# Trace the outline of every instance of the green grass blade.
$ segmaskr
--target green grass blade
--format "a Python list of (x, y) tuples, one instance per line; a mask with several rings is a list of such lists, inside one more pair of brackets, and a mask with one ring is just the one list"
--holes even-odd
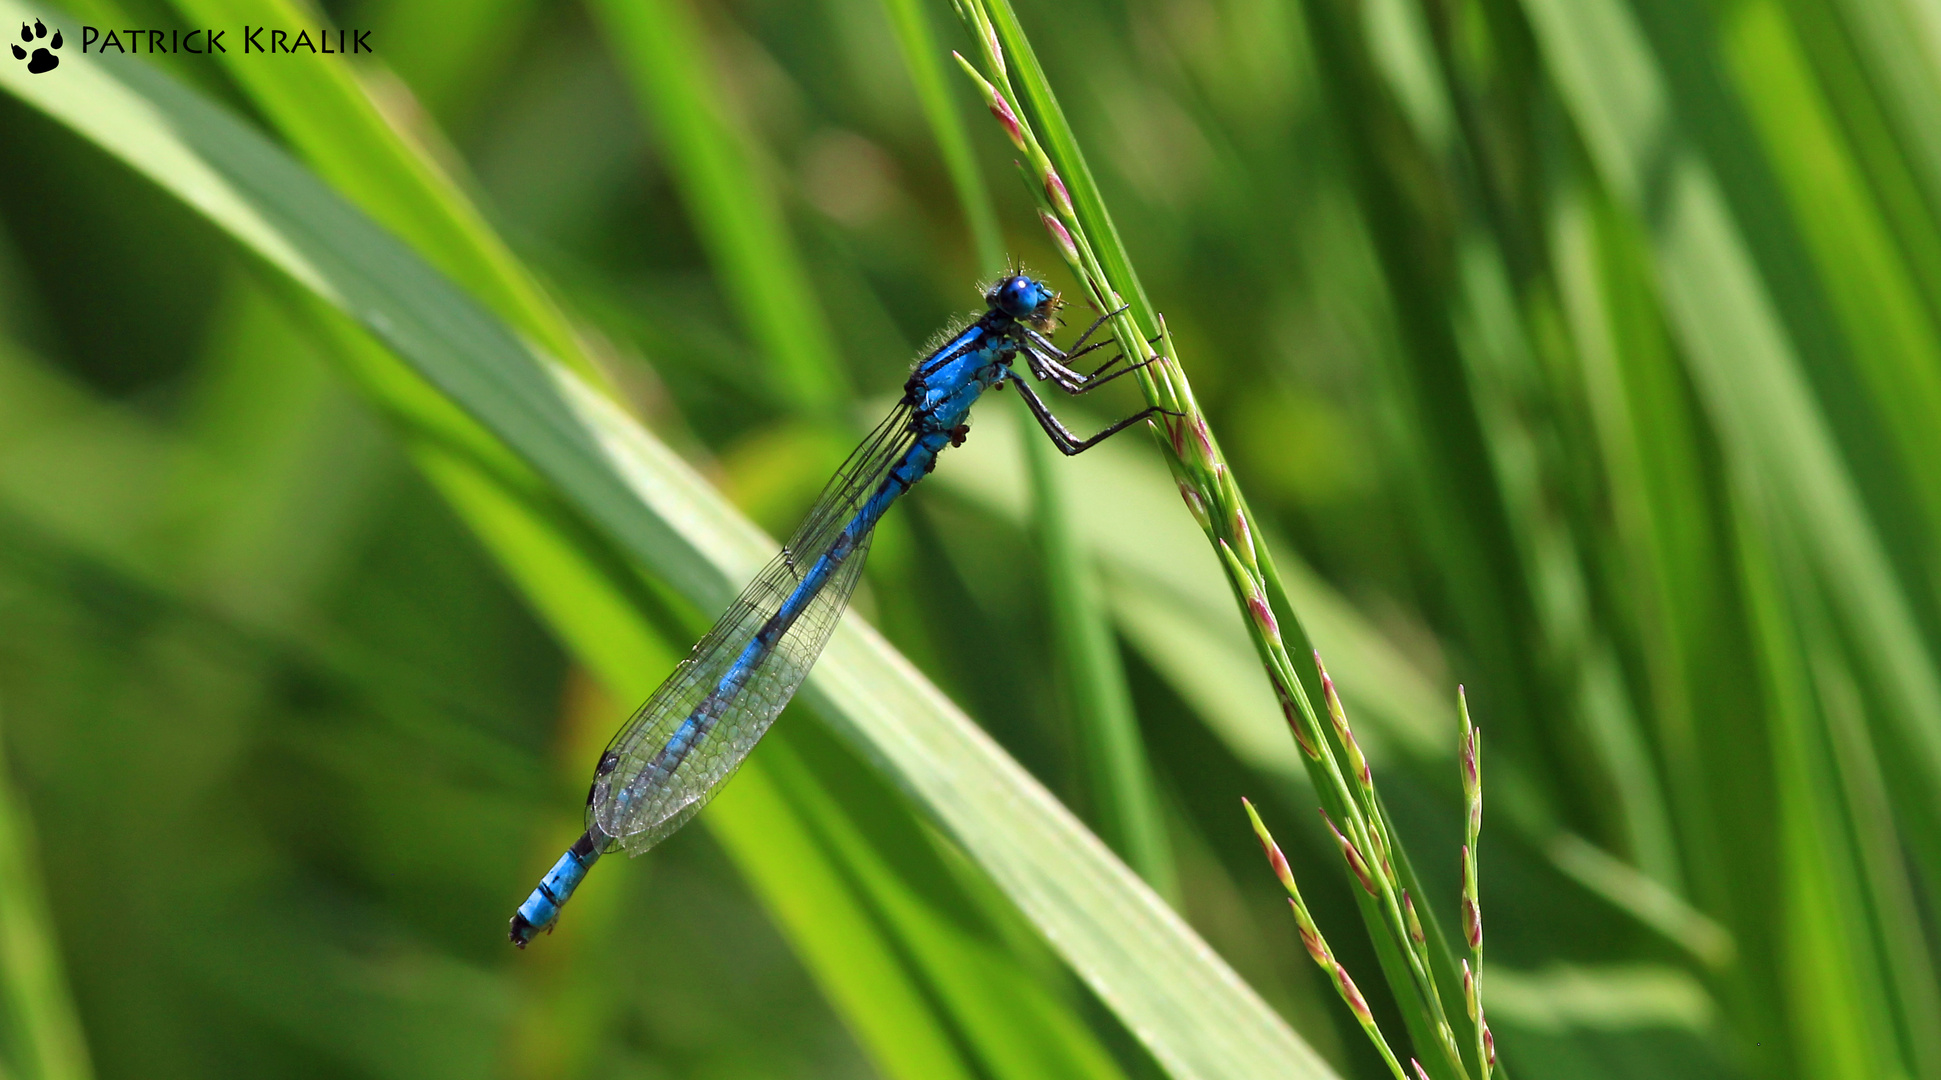
[[(880, 914), (899, 928), (900, 943), (962, 1031), (964, 1041), (989, 1075), (1002, 1078), (1077, 1077), (1110, 1080), (1121, 1075), (1118, 1065), (1065, 1001), (1023, 972), (1003, 937), (985, 923), (974, 903), (945, 901), (953, 875), (929, 835), (915, 825), (894, 792), (831, 739), (818, 730), (795, 730), (779, 755), (770, 751), (769, 769), (801, 818), (820, 826), (820, 842), (839, 855), (838, 860)], [(813, 906), (803, 903), (805, 916), (815, 918)]]
[[(1121, 632), (1249, 765), (1291, 778), (1305, 774), (1270, 689), (1260, 680), (1252, 644), (1233, 618), (1227, 585), (1198, 528), (1175, 511), (1179, 498), (1173, 477), (1139, 445), (1113, 440), (1064, 463), (1079, 541), (1099, 564)], [(1334, 671), (1370, 752), (1417, 760), (1454, 776), (1454, 704), (1382, 632), (1285, 546), (1270, 538), (1269, 547), (1286, 574), (1291, 597)], [(1036, 433), (1029, 420), (1006, 413), (983, 417), (978, 437), (939, 463), (935, 482), (989, 513), (1025, 526), (1032, 513), (1025, 452)]]
[(1158, 320), (1127, 254), (1089, 166), (1036, 55), (1008, 3), (1000, 0), (989, 6), (992, 21), (1005, 46), (1029, 107), (1040, 119), (1047, 150), (1061, 167), (1061, 175), (1078, 215), (1098, 238), (1096, 253), (1109, 279), (1119, 287), (1123, 301), (1131, 305), (1136, 324), (1148, 335), (1158, 332)]
[(828, 322), (794, 245), (787, 241), (787, 227), (778, 197), (765, 181), (749, 141), (732, 123), (709, 59), (712, 54), (688, 0), (603, 1), (593, 7), (603, 23), (615, 58), (634, 86), (643, 114), (650, 118), (715, 270), (751, 337), (774, 366), (792, 401), (832, 418), (847, 400), (846, 381)]
[(1002, 270), (1007, 256), (1002, 232), (971, 141), (950, 88), (950, 78), (943, 66), (939, 44), (921, 0), (883, 0), (883, 5), (895, 29), (902, 56), (933, 137), (950, 176), (982, 273), (994, 275)]
[(1081, 741), (1095, 831), (1162, 896), (1177, 903), (1179, 888), (1161, 807), (1091, 552), (1078, 541), (1076, 510), (1069, 499), (1070, 483), (1061, 471), (1070, 463), (1046, 441), (1027, 431), (1024, 454), (1033, 497), (1033, 524), (1038, 532), (1055, 645)]
[(1619, 6), (1602, 1), (1571, 8), (1530, 0), (1531, 20), (1544, 37), (1568, 100), (1579, 117), (1602, 173), (1620, 197), (1640, 208), (1645, 183), (1666, 184), (1663, 209), (1647, 215), (1669, 312), (1689, 351), (1695, 376), (1738, 468), (1771, 471), (1824, 571), (1835, 578), (1843, 615), (1864, 642), (1913, 762), (1932, 783), (1941, 784), (1941, 685), (1879, 541), (1799, 366), (1799, 360), (1709, 168), (1669, 125), (1664, 87), (1639, 31)]
[[(234, 120), (138, 63), (79, 59), (58, 80), (32, 79), (14, 68), (0, 75), (0, 85), (83, 134), (183, 199), (278, 269), (367, 328), (518, 453), (563, 500), (697, 607), (716, 608), (769, 553), (771, 545), (663, 447), (600, 394), (561, 368), (547, 369), (471, 301)], [(1328, 1075), (1328, 1071), (1265, 1005), (1088, 832), (871, 631), (850, 619), (842, 624), (804, 694), (808, 700), (932, 814), (1166, 1066), (1183, 1076)]]
[[(298, 53), (282, 55), (283, 62), (264, 64), (262, 55), (243, 55), (241, 42), (215, 57), (300, 156), (355, 204), (398, 235), (497, 314), (588, 379), (600, 378), (585, 357), (566, 319), (487, 224), (465, 193), (392, 129), (348, 68), (338, 58)], [(216, 27), (292, 27), (317, 25), (296, 4), (283, 0), (182, 0), (174, 5), (189, 24)]]
[(0, 976), (8, 1036), (5, 1058), (19, 1076), (36, 1080), (85, 1080), (92, 1075), (87, 1045), (67, 987), (58, 944), (41, 884), (33, 829), (26, 808), (14, 790), (4, 759), (0, 759)]
[[(1873, 502), (1874, 526), (1906, 585), (1902, 591), (1917, 614), (1936, 610), (1935, 583), (1928, 556), (1941, 532), (1941, 476), (1930, 466), (1941, 454), (1941, 340), (1936, 315), (1907, 253), (1941, 251), (1941, 237), (1891, 219), (1875, 193), (1879, 190), (1816, 77), (1801, 30), (1777, 8), (1750, 11), (1730, 22), (1723, 46), (1754, 128), (1784, 190), (1845, 344), (1840, 367), (1870, 403), (1895, 469), (1862, 457), (1849, 466), (1863, 497)], [(1866, 490), (1870, 472), (1892, 481), (1890, 502), (1882, 503), (1880, 479)], [(1835, 425), (1835, 434), (1853, 455), (1854, 435)]]
[[(780, 729), (751, 777), (741, 775), (723, 800), (732, 799), (729, 813), (711, 826), (736, 851), (755, 886), (799, 947), (818, 953), (811, 964), (832, 1000), (844, 1003), (844, 1014), (885, 1072), (902, 1077), (973, 1077), (976, 1071), (953, 1044), (932, 1005), (912, 983), (896, 946), (867, 919), (869, 907), (856, 901), (854, 883), (837, 874), (844, 861), (826, 857), (813, 833), (778, 837), (777, 824), (812, 830), (845, 820), (842, 809), (826, 798), (810, 807), (789, 789), (813, 784)], [(791, 853), (808, 853), (812, 858), (789, 858)]]
[(1601, 193), (1581, 190), (1562, 192), (1557, 234), (1559, 276), (1607, 472), (1627, 578), (1633, 582), (1640, 636), (1652, 642), (1653, 732), (1663, 758), (1694, 899), (1730, 927), (1739, 947), (1723, 1002), (1756, 1045), (1782, 1045), (1777, 969), (1779, 948), (1768, 905), (1756, 899), (1777, 890), (1777, 851), (1758, 823), (1772, 819), (1774, 795), (1763, 704), (1740, 688), (1755, 683), (1760, 662), (1735, 598), (1728, 488), (1659, 306), (1649, 250), (1639, 230)]
[[(1771, 547), (1754, 537), (1743, 544), (1747, 597), (1760, 640), (1773, 737), (1785, 908), (1782, 915), (1786, 940), (1783, 989), (1799, 1029), (1790, 1037), (1802, 1075), (1858, 1078), (1895, 1074), (1905, 1067), (1892, 1032), (1892, 1012), (1868, 934), (1868, 917), (1828, 761), (1823, 752), (1812, 667), (1815, 614), (1799, 610), (1816, 602), (1800, 584), (1809, 579), (1799, 553), (1783, 537)], [(1749, 537), (1771, 534), (1747, 521)]]
[[(1775, 766), (1772, 794), (1785, 818), (1779, 846), (1787, 911), (1814, 910), (1820, 917), (1782, 924), (1780, 964), (1796, 971), (1834, 963), (1823, 979), (1793, 977), (1782, 984), (1797, 1013), (1814, 1017), (1795, 1045), (1801, 1066), (1859, 1075), (1878, 1065), (1877, 1012), (1887, 998), (1877, 951), (1832, 922), (1889, 910), (1848, 894), (1852, 861), (1841, 852), (1845, 810), (1816, 769), (1825, 750), (1823, 721), (1810, 697), (1791, 622), (1823, 607), (1838, 639), (1850, 640), (1856, 675), (1880, 710), (1877, 729), (1915, 791), (1931, 792), (1941, 773), (1941, 692), (1930, 642), (1919, 628), (1920, 589), (1907, 586), (1893, 560), (1895, 517), (1924, 502), (1920, 491), (1898, 488), (1886, 517), (1868, 506), (1867, 484), (1879, 492), (1883, 478), (1857, 473), (1852, 456), (1873, 434), (1856, 437), (1850, 408), (1835, 410), (1819, 397), (1829, 385), (1879, 383), (1891, 354), (1923, 352), (1924, 316), (1884, 244), (1870, 208), (1856, 194), (1828, 129), (1773, 10), (1746, 8), (1724, 21), (1718, 43), (1740, 78), (1761, 80), (1776, 105), (1791, 100), (1783, 126), (1754, 105), (1780, 184), (1812, 197), (1799, 202), (1807, 263), (1795, 262), (1784, 222), (1746, 223), (1731, 200), (1760, 201), (1742, 156), (1746, 145), (1723, 133), (1709, 75), (1693, 66), (1693, 54), (1650, 37), (1696, 12), (1650, 24), (1619, 3), (1556, 4), (1532, 0), (1524, 6), (1603, 184), (1642, 227), (1667, 321), (1683, 347), (1687, 368), (1719, 442), (1733, 503), (1741, 509), (1747, 565), (1762, 568), (1745, 588), (1757, 657), (1770, 689), (1766, 720)], [(1844, 308), (1851, 353), (1831, 355), (1798, 328), (1837, 327)], [(1821, 275), (1829, 294), (1826, 312), (1798, 300), (1800, 273)], [(1916, 828), (1906, 837), (1916, 865), (1933, 875), (1937, 850)], [(1832, 277), (1876, 280), (1880, 291), (1863, 297)], [(1933, 812), (1925, 793), (1900, 807), (1920, 821)], [(1919, 386), (1900, 389), (1896, 408), (1915, 409), (1922, 396)], [(1890, 408), (1879, 420), (1890, 433), (1897, 427)]]

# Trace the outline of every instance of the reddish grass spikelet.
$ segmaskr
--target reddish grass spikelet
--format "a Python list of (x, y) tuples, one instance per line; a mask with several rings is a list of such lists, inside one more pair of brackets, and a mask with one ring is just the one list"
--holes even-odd
[(1430, 1078), (1425, 1070), (1418, 1060), (1411, 1058), (1410, 1063), (1413, 1071), (1418, 1080), (1430, 1080)]
[(1379, 822), (1371, 821), (1368, 836), (1370, 853), (1374, 858), (1375, 864), (1381, 872), (1383, 879), (1394, 885), (1397, 881), (1392, 868), (1386, 843), (1384, 839), (1384, 833)]
[(1195, 520), (1205, 530), (1211, 528), (1211, 522), (1204, 499), (1195, 489), (1183, 481), (1177, 484), (1181, 496)]
[(1463, 784), (1466, 796), (1472, 797), (1480, 787), (1480, 768), (1476, 753), (1477, 748), (1475, 739), (1476, 727), (1471, 720), (1467, 706), (1465, 686), (1458, 684), (1458, 701), (1462, 732), (1459, 748), (1462, 767)]
[(1473, 1022), (1478, 1018), (1479, 1008), (1474, 978), (1467, 959), (1462, 959), (1460, 963), (1462, 972), (1462, 990), (1469, 1019)]
[(1049, 213), (1040, 210), (1040, 217), (1061, 255), (1069, 264), (1078, 265), (1080, 257), (1077, 248), (1070, 234), (1062, 223)]
[(985, 95), (987, 107), (1003, 128), (1009, 138), (1020, 152), (1028, 152), (1021, 123), (1000, 90), (980, 74), (974, 66), (959, 53), (953, 51), (952, 55), (963, 70)]
[(1277, 621), (1265, 594), (1256, 589), (1250, 589), (1247, 598), (1248, 608), (1257, 627), (1270, 641), (1279, 641), (1280, 636)]
[(1200, 464), (1202, 468), (1217, 475), (1224, 475), (1225, 466), (1214, 449), (1209, 429), (1204, 416), (1194, 416), (1193, 421), (1193, 432), (1200, 457)]
[(1018, 151), (1027, 153), (1027, 148), (1018, 119), (1003, 95), (995, 87), (991, 87), (987, 107), (1003, 128)]
[(1285, 689), (1276, 679), (1275, 688), (1286, 721), (1294, 737), (1304, 753), (1311, 759), (1318, 760), (1321, 752), (1308, 735), (1303, 719), (1296, 705)]
[(1251, 801), (1243, 797), (1241, 801), (1248, 815), (1257, 839), (1276, 877), (1291, 896), (1298, 897), (1299, 892), (1287, 860), (1261, 819)]
[(1004, 56), (994, 25), (987, 22), (984, 26), (985, 45), (999, 76), (1004, 76), (1007, 72)]
[(1074, 210), (1067, 190), (1055, 168), (1047, 167), (1044, 178), (1044, 184), (1047, 200), (1059, 214), (1068, 218), (1074, 217)]
[(1321, 816), (1336, 840), (1352, 872), (1365, 890), (1372, 896), (1380, 896), (1380, 891), (1361, 854), (1350, 839), (1339, 830), (1328, 816), (1325, 810), (1320, 810)]
[(1334, 960), (1325, 942), (1304, 906), (1291, 896), (1289, 902), (1295, 916), (1304, 947), (1312, 959), (1323, 969), (1332, 968)]
[(1425, 942), (1425, 935), (1408, 891), (1405, 888), (1402, 892), (1403, 909), (1409, 936), (1415, 945), (1422, 946)]
[(1313, 654), (1317, 669), (1321, 677), (1327, 710), (1338, 738), (1346, 751), (1350, 771), (1365, 791), (1372, 790), (1372, 775), (1364, 754), (1360, 750), (1347, 720), (1344, 707), (1332, 679), (1323, 662), (1319, 653), (1316, 649)]
[(1374, 1021), (1369, 1007), (1344, 966), (1336, 962), (1333, 970), (1338, 989), (1343, 999), (1363, 1025), (1372, 1025)]
[(1466, 798), (1474, 799), (1480, 794), (1480, 774), (1477, 756), (1477, 741), (1478, 729), (1472, 727), (1464, 733), (1461, 739), (1459, 752), (1463, 785)]
[(1229, 514), (1229, 526), (1237, 551), (1243, 563), (1251, 569), (1257, 569), (1258, 565), (1254, 542), (1247, 516), (1237, 504)]

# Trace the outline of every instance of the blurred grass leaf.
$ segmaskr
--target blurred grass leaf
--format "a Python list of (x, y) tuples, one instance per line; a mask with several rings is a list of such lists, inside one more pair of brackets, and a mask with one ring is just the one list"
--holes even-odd
[(32, 1080), (85, 1080), (92, 1075), (86, 1041), (72, 1004), (38, 866), (35, 833), (23, 802), (16, 797), (4, 760), (0, 758), (0, 990), (4, 990), (5, 1058), (14, 1074)]
[(711, 55), (693, 9), (683, 0), (633, 0), (596, 5), (623, 69), (633, 81), (638, 99), (667, 147), (685, 204), (698, 222), (717, 274), (748, 331), (773, 366), (792, 399), (803, 406), (832, 415), (845, 398), (845, 380), (825, 314), (793, 245), (787, 243), (780, 204), (746, 138), (732, 122), (716, 79), (710, 78)]

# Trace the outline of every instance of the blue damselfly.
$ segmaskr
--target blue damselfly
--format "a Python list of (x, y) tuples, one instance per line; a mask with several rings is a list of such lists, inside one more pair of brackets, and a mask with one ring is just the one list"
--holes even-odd
[(1083, 394), (1141, 366), (1116, 357), (1084, 375), (1068, 364), (1103, 344), (1085, 344), (1107, 319), (1103, 315), (1065, 352), (1051, 342), (1058, 294), (1026, 274), (1012, 273), (985, 291), (986, 313), (918, 362), (897, 405), (840, 467), (790, 541), (615, 737), (600, 758), (587, 798), (586, 831), (556, 863), (510, 920), (510, 940), (521, 946), (555, 922), (563, 905), (601, 854), (619, 848), (638, 855), (671, 834), (700, 810), (743, 761), (806, 678), (858, 582), (874, 528), (892, 503), (930, 472), (943, 449), (964, 442), (969, 410), (983, 392), (1013, 382), (1039, 425), (1064, 454), (1076, 454), (1160, 411), (1150, 407), (1082, 440), (1062, 424), (1010, 364), (1023, 355), (1033, 376), (1071, 394)]

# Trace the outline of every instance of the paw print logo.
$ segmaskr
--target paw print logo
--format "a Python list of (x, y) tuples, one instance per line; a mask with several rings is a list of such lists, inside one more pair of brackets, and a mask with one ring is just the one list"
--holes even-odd
[[(16, 60), (27, 60), (29, 73), (38, 74), (53, 70), (59, 65), (60, 59), (55, 53), (63, 46), (62, 34), (56, 29), (44, 47), (34, 47), (30, 59), (27, 50), (20, 44), (12, 44), (12, 54)], [(23, 22), (20, 33), (21, 41), (29, 46), (35, 46), (37, 39), (48, 39), (49, 31), (40, 20), (36, 19), (31, 27)]]

